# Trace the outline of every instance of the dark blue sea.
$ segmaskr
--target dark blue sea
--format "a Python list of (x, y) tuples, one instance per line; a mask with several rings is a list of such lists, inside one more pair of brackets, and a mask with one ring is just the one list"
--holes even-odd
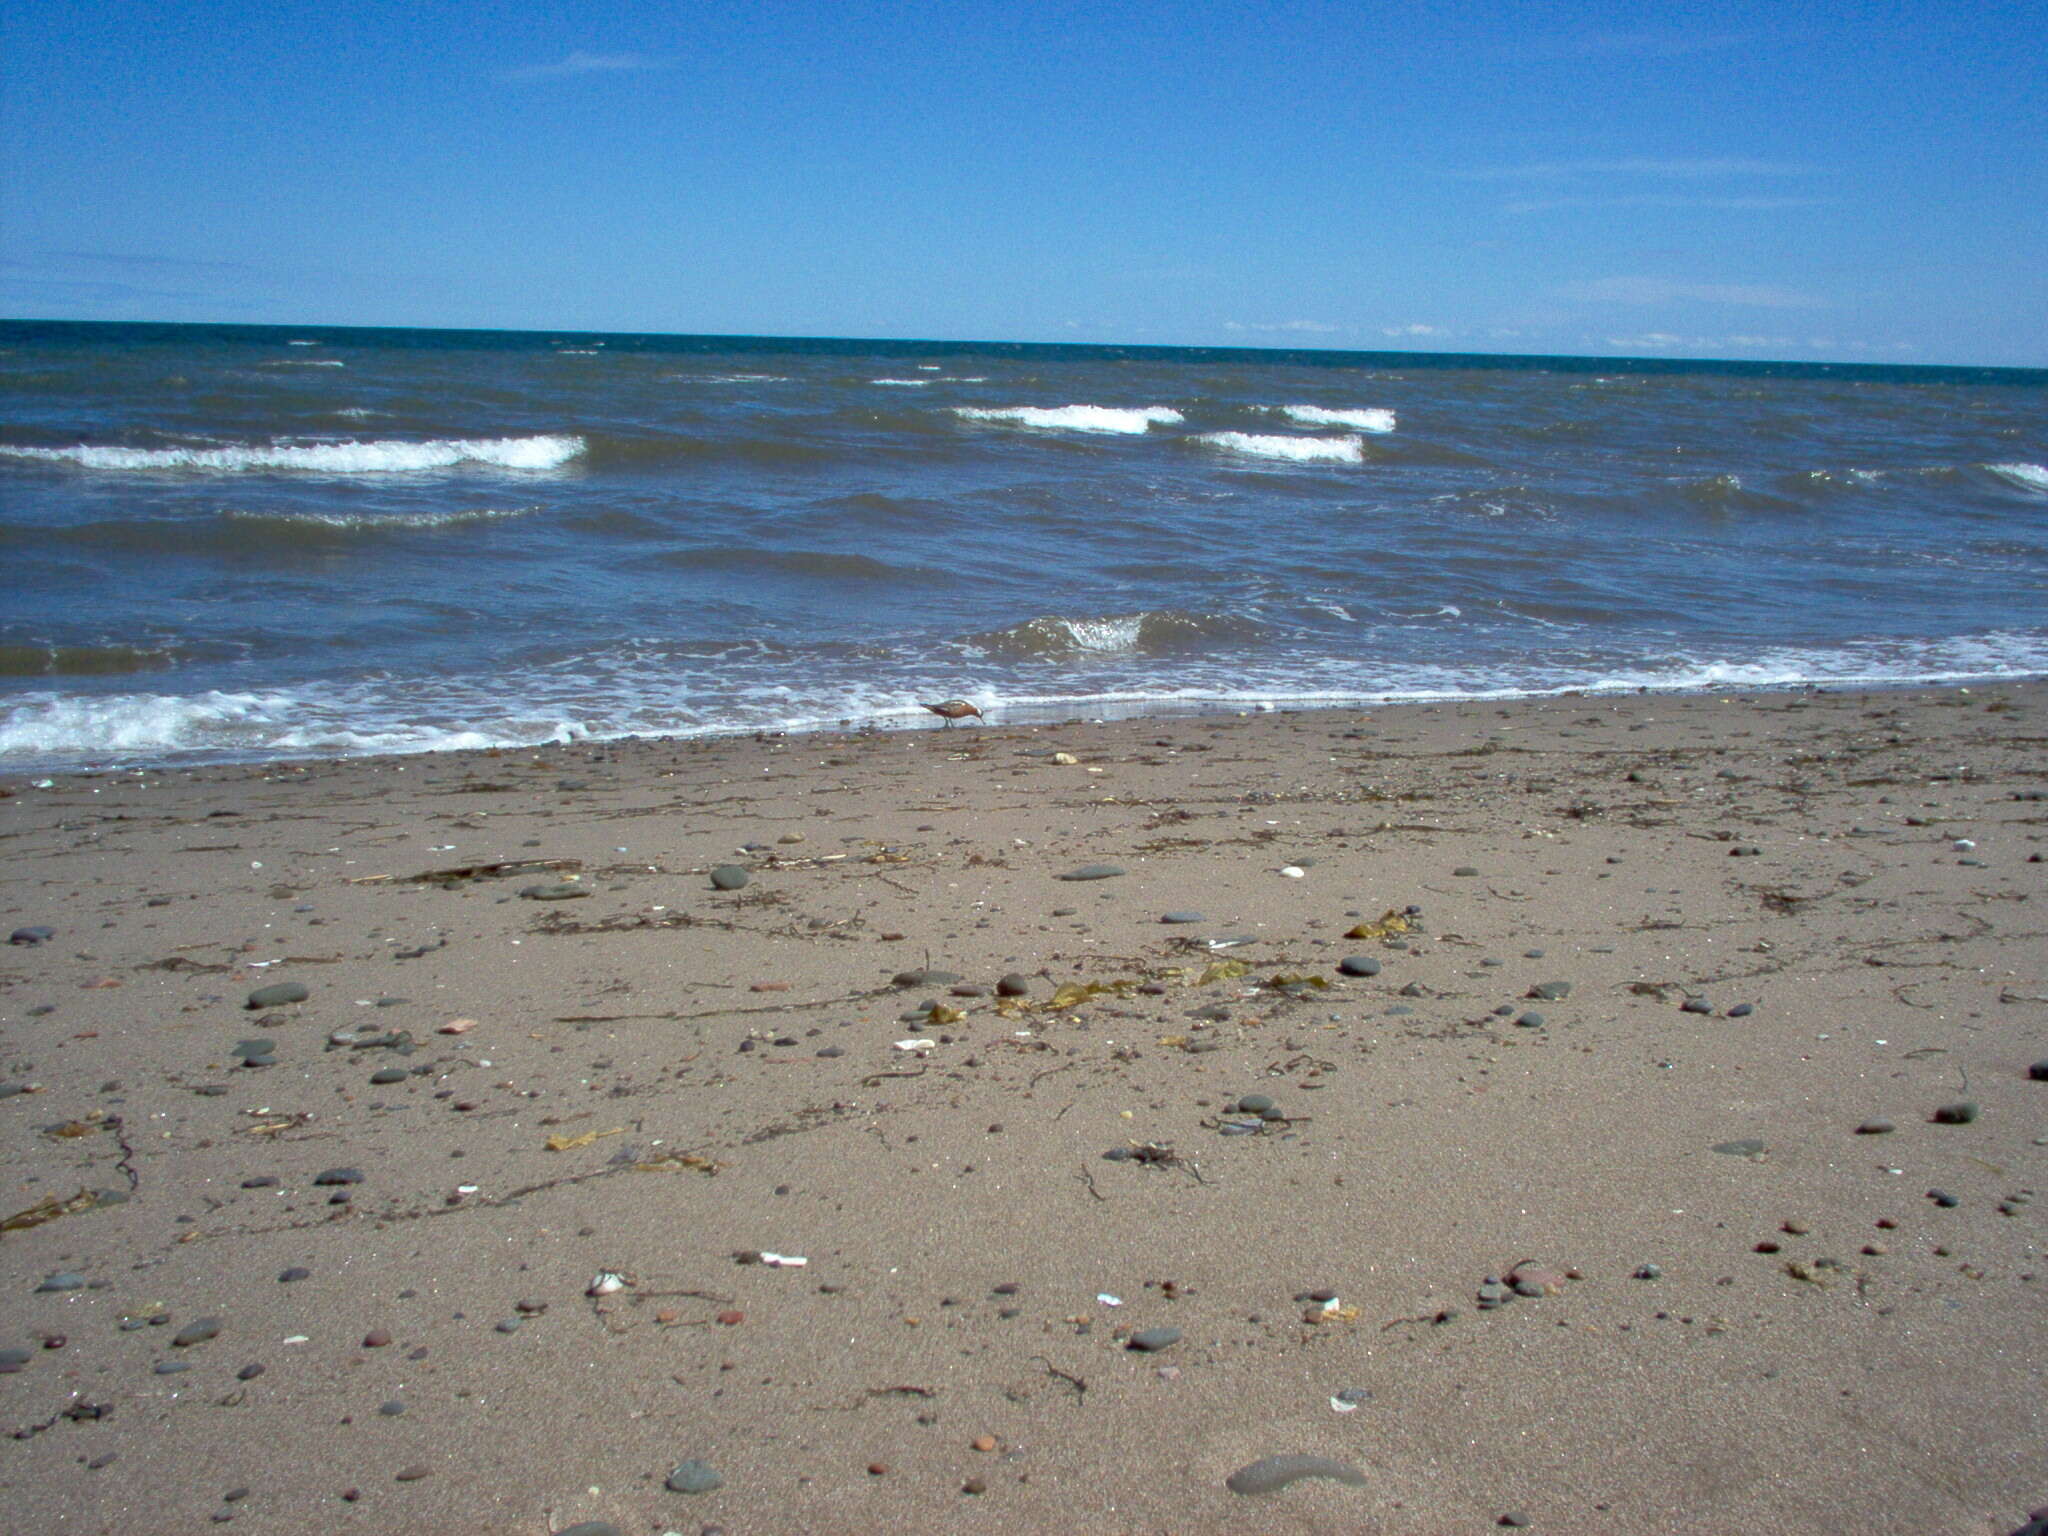
[(998, 720), (1598, 691), (1952, 682), (2048, 674), (2048, 372), (902, 342), (0, 322), (0, 769), (41, 769), (866, 725), (935, 726), (918, 701), (960, 695)]

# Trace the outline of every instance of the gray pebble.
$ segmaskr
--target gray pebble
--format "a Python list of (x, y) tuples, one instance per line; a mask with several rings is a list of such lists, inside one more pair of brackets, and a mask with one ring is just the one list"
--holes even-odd
[(1362, 1404), (1372, 1399), (1373, 1393), (1368, 1389), (1353, 1387), (1340, 1390), (1334, 1396), (1340, 1402), (1355, 1405)]
[(732, 891), (741, 889), (749, 883), (751, 878), (750, 872), (742, 866), (728, 864), (716, 867), (710, 873), (710, 881), (714, 888), (723, 891)]
[(1163, 1350), (1179, 1342), (1182, 1337), (1182, 1330), (1176, 1327), (1162, 1326), (1137, 1331), (1130, 1335), (1127, 1345), (1130, 1349), (1143, 1352), (1154, 1352)]
[(1647, 1263), (1638, 1267), (1633, 1273), (1632, 1278), (1653, 1281), (1661, 1278), (1663, 1273), (1660, 1266), (1654, 1263)]
[(592, 894), (591, 888), (572, 882), (532, 884), (521, 888), (517, 893), (521, 898), (538, 901), (557, 901), (584, 898)]
[(211, 1340), (219, 1334), (222, 1324), (220, 1318), (210, 1316), (197, 1319), (180, 1330), (172, 1339), (173, 1346), (184, 1347)]
[(1365, 1474), (1353, 1465), (1322, 1456), (1295, 1454), (1263, 1458), (1236, 1471), (1226, 1479), (1226, 1487), (1234, 1493), (1249, 1496), (1273, 1492), (1303, 1478), (1326, 1478), (1353, 1486), (1366, 1486)]
[(266, 1367), (262, 1364), (255, 1361), (241, 1368), (237, 1373), (237, 1380), (245, 1382), (256, 1379), (265, 1373)]
[(1350, 956), (1340, 961), (1338, 968), (1343, 975), (1354, 977), (1371, 977), (1379, 974), (1382, 968), (1381, 962), (1377, 958), (1368, 956)]
[(1548, 981), (1532, 986), (1527, 995), (1534, 999), (1546, 1001), (1560, 1001), (1565, 999), (1572, 989), (1572, 983), (1568, 981)]
[(684, 1494), (694, 1494), (712, 1491), (722, 1486), (723, 1476), (703, 1460), (689, 1459), (678, 1464), (665, 1479), (665, 1486), (669, 1491)]
[(368, 1081), (372, 1085), (381, 1086), (398, 1084), (407, 1081), (412, 1074), (405, 1068), (383, 1068), (372, 1074)]
[(1008, 997), (1024, 996), (1030, 992), (1031, 986), (1029, 978), (1019, 973), (1004, 974), (998, 981), (996, 987), (998, 995)]
[(1247, 1114), (1263, 1114), (1274, 1107), (1275, 1101), (1269, 1095), (1254, 1093), (1241, 1096), (1237, 1103), (1236, 1108), (1239, 1112)]
[(55, 936), (53, 928), (43, 925), (30, 925), (15, 928), (9, 935), (9, 944), (19, 946), (37, 946), (51, 941)]
[(1198, 912), (1187, 910), (1165, 912), (1160, 919), (1161, 923), (1169, 925), (1194, 924), (1204, 921), (1203, 915)]
[(191, 1369), (190, 1363), (185, 1361), (163, 1360), (155, 1363), (153, 1373), (157, 1375), (167, 1375), (183, 1373)]
[(1514, 1293), (1506, 1286), (1496, 1281), (1490, 1281), (1477, 1288), (1477, 1305), (1482, 1310), (1491, 1310), (1507, 1304), (1513, 1299)]
[(1515, 1021), (1518, 1027), (1530, 1029), (1539, 1029), (1544, 1027), (1547, 1021), (1542, 1013), (1534, 1011), (1529, 1011), (1521, 1014)]
[(2031, 1080), (2040, 1081), (2048, 1081), (2048, 1058), (2031, 1064), (2028, 1070), (2028, 1075)]
[(388, 1417), (402, 1416), (406, 1411), (407, 1405), (401, 1400), (394, 1399), (382, 1403), (377, 1410), (380, 1415)]
[(1932, 1116), (1934, 1123), (1953, 1125), (1969, 1124), (1977, 1120), (1981, 1113), (1979, 1105), (1972, 1101), (1958, 1101), (1937, 1107)]
[(1476, 867), (1467, 865), (1455, 868), (1452, 873), (1456, 877), (1466, 878), (1478, 876), (1479, 871)]
[(278, 1275), (278, 1282), (283, 1283), (292, 1283), (310, 1278), (311, 1270), (302, 1266), (293, 1266), (287, 1268)]
[(65, 1292), (83, 1289), (88, 1283), (85, 1276), (76, 1272), (57, 1272), (50, 1275), (34, 1289), (38, 1292)]
[(1733, 1156), (1751, 1157), (1764, 1153), (1766, 1143), (1757, 1139), (1739, 1139), (1716, 1144), (1711, 1149), (1718, 1153)]
[(1939, 1207), (1952, 1209), (1960, 1205), (1960, 1199), (1952, 1194), (1938, 1189), (1929, 1189), (1928, 1198)]
[(517, 1332), (521, 1325), (521, 1318), (514, 1317), (503, 1320), (495, 1325), (495, 1331), (505, 1335)]
[(255, 989), (247, 997), (245, 1008), (251, 1010), (270, 1008), (305, 1001), (310, 995), (308, 987), (302, 983), (292, 982), (279, 982)]
[(364, 1176), (360, 1169), (349, 1167), (338, 1167), (325, 1170), (315, 1176), (313, 1183), (317, 1186), (329, 1186), (352, 1185), (363, 1181)]
[(1726, 1016), (1732, 1018), (1741, 1018), (1750, 1016), (1754, 1011), (1754, 1005), (1746, 1002), (1734, 1006), (1728, 1009)]
[(1060, 874), (1056, 878), (1063, 881), (1092, 881), (1123, 876), (1126, 872), (1122, 867), (1105, 863), (1096, 863), (1082, 866), (1074, 870)]
[(33, 1358), (33, 1352), (25, 1349), (9, 1348), (0, 1351), (0, 1373), (17, 1373)]
[(578, 1523), (559, 1532), (556, 1536), (623, 1536), (619, 1528), (610, 1522), (600, 1521), (587, 1521)]
[(1713, 1010), (1711, 1002), (1701, 997), (1689, 997), (1681, 1005), (1681, 1011), (1696, 1014), (1711, 1014)]

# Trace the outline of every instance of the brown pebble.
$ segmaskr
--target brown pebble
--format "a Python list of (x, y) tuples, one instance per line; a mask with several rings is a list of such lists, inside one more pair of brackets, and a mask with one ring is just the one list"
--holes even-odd
[(1803, 1221), (1795, 1219), (1785, 1221), (1781, 1225), (1781, 1230), (1788, 1234), (1795, 1235), (1807, 1235), (1810, 1231), (1809, 1225)]
[(671, 1325), (679, 1320), (680, 1314), (673, 1309), (662, 1309), (655, 1314), (655, 1322), (662, 1325)]
[(1895, 1229), (1897, 1225), (1896, 1219), (1886, 1217), (1878, 1219), (1875, 1224), (1878, 1228), (1888, 1230)]
[(986, 1481), (979, 1477), (971, 1477), (962, 1484), (962, 1492), (968, 1495), (979, 1495), (986, 1491)]
[(362, 1341), (363, 1347), (370, 1348), (379, 1348), (389, 1346), (393, 1341), (392, 1336), (387, 1330), (379, 1328), (368, 1331)]
[(716, 1314), (715, 1321), (721, 1325), (728, 1326), (737, 1326), (745, 1322), (745, 1312), (738, 1310), (725, 1310)]
[(991, 1452), (995, 1450), (998, 1444), (997, 1438), (986, 1433), (975, 1438), (971, 1443), (972, 1449), (978, 1452)]
[(867, 1473), (871, 1476), (879, 1477), (887, 1475), (890, 1469), (887, 1463), (880, 1461), (872, 1461), (866, 1466)]
[(1863, 1246), (1861, 1252), (1867, 1256), (1882, 1256), (1889, 1252), (1885, 1244), (1874, 1242)]
[(751, 984), (749, 990), (755, 993), (765, 993), (784, 992), (790, 990), (791, 983), (777, 981), (775, 982), (759, 982)]
[(395, 1475), (395, 1480), (401, 1482), (409, 1482), (423, 1479), (431, 1475), (431, 1468), (421, 1464), (413, 1464), (402, 1469)]

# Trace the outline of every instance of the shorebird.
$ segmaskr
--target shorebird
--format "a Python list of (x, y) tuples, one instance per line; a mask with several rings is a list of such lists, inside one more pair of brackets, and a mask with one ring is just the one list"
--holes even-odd
[(921, 706), (942, 718), (946, 721), (945, 728), (951, 728), (955, 721), (970, 716), (985, 721), (985, 717), (975, 705), (962, 699), (953, 698), (937, 703), (926, 703)]

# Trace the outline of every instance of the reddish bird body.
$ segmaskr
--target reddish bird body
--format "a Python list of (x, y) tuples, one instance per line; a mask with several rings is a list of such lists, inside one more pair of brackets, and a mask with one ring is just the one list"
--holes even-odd
[(936, 703), (928, 703), (921, 706), (945, 720), (946, 728), (950, 728), (956, 721), (970, 716), (985, 721), (985, 717), (975, 705), (962, 699), (955, 698)]

